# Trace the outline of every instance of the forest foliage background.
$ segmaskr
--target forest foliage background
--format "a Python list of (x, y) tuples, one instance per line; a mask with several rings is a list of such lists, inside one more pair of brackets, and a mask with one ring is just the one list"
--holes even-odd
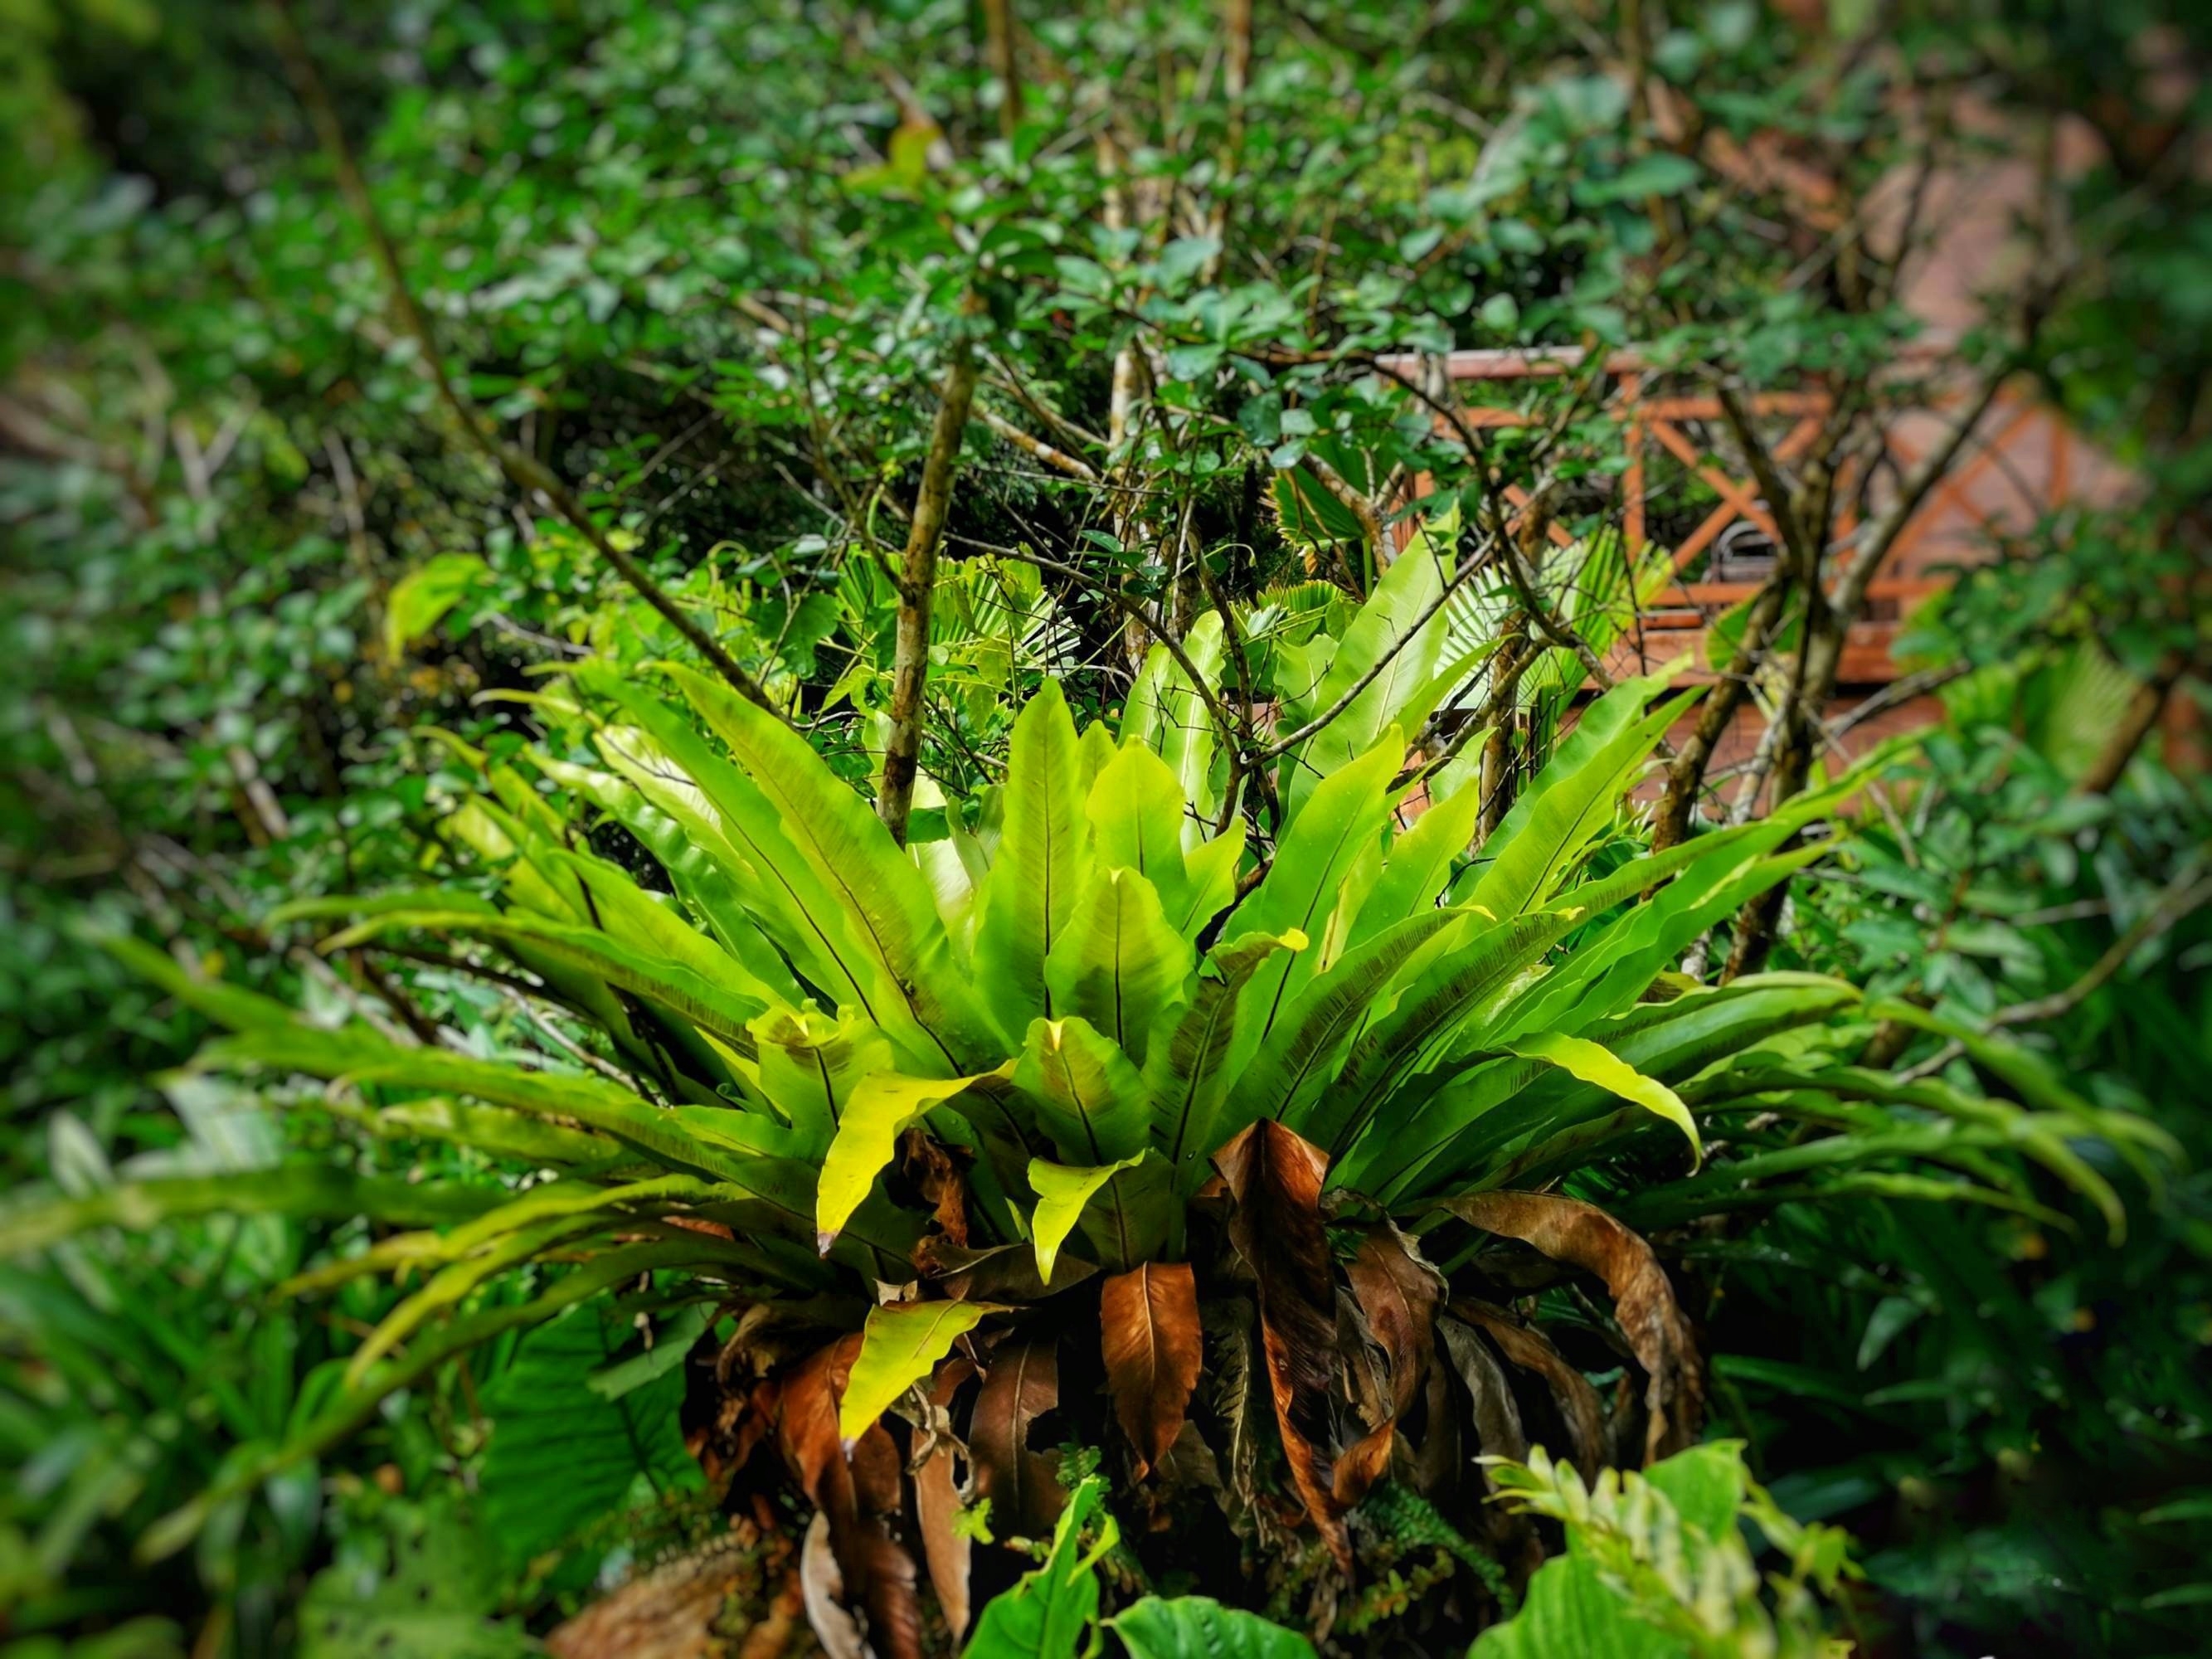
[[(507, 858), (453, 827), (516, 776), (565, 856), (706, 913), (653, 829), (586, 783), (638, 693), (680, 664), (744, 707), (788, 718), (946, 893), (1007, 847), (1046, 708), (1149, 745), (1254, 896), (1328, 779), (1411, 744), (1396, 785), (1468, 817), (1446, 902), (1486, 882), (1651, 596), (1621, 556), (1622, 464), (1601, 375), (1571, 370), (1504, 392), (1524, 424), (1474, 432), (1446, 414), (1437, 356), (1455, 349), (1634, 347), (1669, 382), (1723, 397), (1819, 384), (1838, 394), (1814, 460), (1733, 413), (1703, 435), (1781, 526), (1762, 596), (1715, 627), (1734, 642), (1702, 709), (1750, 707), (1778, 734), (1724, 767), (1686, 712), (1632, 799), (1642, 750), (1580, 829), (1574, 883), (1771, 823), (1753, 890), (1716, 880), (1712, 914), (1637, 956), (1628, 1005), (1764, 969), (1844, 981), (1868, 999), (1757, 1070), (1826, 1056), (1732, 1119), (1670, 1074), (1703, 1129), (1703, 1172), (1671, 1125), (1638, 1121), (1588, 1161), (1508, 1165), (1650, 1237), (1702, 1359), (1708, 1441), (1741, 1441), (1743, 1467), (1699, 1545), (1821, 1585), (1819, 1619), (1756, 1578), (1717, 1629), (1652, 1651), (1747, 1651), (1752, 1626), (1843, 1631), (1869, 1653), (2196, 1652), (2212, 1544), (2212, 809), (2192, 721), (2212, 663), (2212, 207), (2197, 8), (2078, 2), (848, 5), (416, 0), (368, 8), (0, 0), (0, 1653), (524, 1653), (641, 1568), (752, 1528), (724, 1586), (760, 1622), (786, 1592), (808, 1504), (715, 1440), (741, 1298), (698, 1291), (693, 1267), (610, 1282), (606, 1296), (538, 1328), (508, 1331), (320, 1433), (366, 1364), (362, 1347), (420, 1286), (346, 1266), (442, 1224), (439, 1194), (516, 1190), (550, 1142), (488, 1152), (455, 1127), (454, 1090), (342, 1080), (305, 1053), (255, 1066), (191, 1063), (217, 1028), (191, 987), (246, 988), (313, 1023), (474, 1062), (681, 1090), (633, 998), (562, 1006), (561, 980), (455, 915), (511, 902)], [(1832, 536), (1839, 473), (1925, 387), (1905, 280), (1940, 228), (1914, 181), (2016, 153), (2035, 179), (1983, 319), (1933, 360), (1966, 407), (2002, 385), (2049, 404), (2133, 483), (2045, 519), (1905, 618), (1908, 686), (1941, 700), (1917, 744), (1826, 796), (1835, 676), (1870, 569)], [(1550, 1523), (1488, 1532), (1468, 1492), (1368, 1499), (1351, 1521), (1359, 1574), (1326, 1594), (1328, 1518), (1192, 1578), (1139, 1535), (1188, 1517), (1068, 1404), (1059, 1481), (1107, 1607), (1200, 1589), (1351, 1652), (1474, 1638), (1516, 1600)], [(1464, 1214), (1421, 1239), (1512, 1297), (1633, 1467), (1646, 1443), (1628, 1303), (1604, 1275), (1530, 1275)], [(636, 1246), (561, 1236), (457, 1298), (459, 1327)], [(1937, 1144), (1932, 1094), (1989, 1107), (1971, 1151)], [(333, 895), (442, 895), (364, 931)], [(1838, 1066), (1884, 1079), (1847, 1112), (1803, 1097)], [(1424, 685), (1373, 661), (1377, 629), (1429, 650)], [(978, 1548), (975, 1606), (1035, 1559)], [(1694, 519), (1715, 498), (1692, 471), (1656, 509)], [(1115, 1626), (1133, 1652), (1178, 1651), (1142, 1614)], [(1810, 1565), (1832, 1524), (1863, 1577)]]

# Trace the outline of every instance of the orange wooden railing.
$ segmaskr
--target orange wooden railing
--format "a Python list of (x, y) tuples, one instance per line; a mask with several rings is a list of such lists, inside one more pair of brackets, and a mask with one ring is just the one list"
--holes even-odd
[[(2108, 494), (2123, 475), (2107, 461), (2087, 453), (2054, 413), (2027, 398), (2005, 396), (1984, 416), (1965, 459), (1934, 489), (1900, 535), (1869, 593), (1870, 617), (1853, 629), (1843, 669), (1845, 681), (1874, 684), (1896, 678), (1890, 651), (1899, 608), (1947, 586), (1944, 567), (1989, 558), (2003, 534), (2019, 532), (2043, 514), (2075, 498), (2086, 471), (2096, 493)], [(1662, 556), (1684, 573), (1733, 526), (1747, 522), (1778, 544), (1779, 535), (1752, 477), (1740, 477), (1698, 445), (1685, 426), (1724, 419), (1718, 397), (1664, 389), (1680, 380), (1631, 350), (1609, 353), (1599, 369), (1608, 383), (1598, 410), (1622, 432), (1621, 528), (1631, 560)], [(1695, 527), (1670, 547), (1657, 547), (1648, 535), (1647, 466), (1662, 451), (1711, 488), (1719, 499)], [(1909, 346), (1899, 357), (1901, 370), (1920, 365), (1925, 393), (1894, 416), (1884, 435), (1885, 458), (1900, 472), (1916, 465), (1924, 447), (1914, 427), (1931, 423), (1959, 393), (1943, 387), (1939, 368), (1952, 349), (1947, 339), (1929, 339)], [(1690, 579), (1662, 589), (1644, 621), (1646, 628), (1670, 632), (1664, 655), (1702, 644), (1684, 636), (1758, 591), (1756, 582)], [(1744, 401), (1751, 418), (1773, 430), (1773, 456), (1786, 466), (1816, 441), (1834, 406), (1827, 391), (1815, 387), (1754, 394)], [(1475, 386), (1561, 376), (1585, 368), (1587, 353), (1561, 350), (1462, 350), (1448, 355), (1443, 369), (1455, 386)], [(1547, 413), (1481, 402), (1479, 395), (1462, 401), (1462, 417), (1474, 429), (1508, 428), (1541, 422)], [(1838, 542), (1846, 544), (1857, 532), (1857, 481), (1839, 481)], [(1389, 365), (1409, 378), (1424, 372), (1420, 359), (1401, 357)], [(1562, 546), (1571, 543), (1569, 531), (1554, 522), (1548, 535)], [(1528, 502), (1517, 484), (1504, 493), (1516, 508)], [(1988, 483), (1994, 474), (2002, 484), (1991, 500)], [(1425, 477), (1413, 485), (1416, 496), (1431, 486)]]

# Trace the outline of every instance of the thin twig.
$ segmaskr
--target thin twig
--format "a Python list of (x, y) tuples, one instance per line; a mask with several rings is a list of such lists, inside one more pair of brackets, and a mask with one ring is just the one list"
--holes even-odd
[(337, 170), (342, 191), (364, 228), (400, 329), (410, 341), (439, 399), (480, 453), (495, 464), (517, 489), (542, 496), (629, 586), (655, 610), (739, 693), (764, 708), (782, 714), (763, 688), (635, 559), (616, 545), (567, 485), (538, 459), (500, 437), (448, 374), (427, 319), (406, 284), (398, 251), (375, 206), (333, 104), (293, 14), (293, 0), (270, 0), (277, 45), (317, 132)]

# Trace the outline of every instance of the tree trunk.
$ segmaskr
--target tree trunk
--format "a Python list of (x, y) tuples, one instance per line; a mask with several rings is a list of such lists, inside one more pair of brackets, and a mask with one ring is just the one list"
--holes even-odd
[(1001, 137), (1012, 144), (1023, 112), (1023, 95), (1019, 79), (1016, 27), (1011, 0), (982, 0), (994, 73), (1000, 82), (1001, 89), (999, 118)]

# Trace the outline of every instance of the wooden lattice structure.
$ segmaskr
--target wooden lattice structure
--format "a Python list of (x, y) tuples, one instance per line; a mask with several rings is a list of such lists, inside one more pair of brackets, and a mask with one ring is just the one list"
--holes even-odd
[[(1639, 643), (1620, 647), (1621, 667), (1643, 668), (1692, 651), (1702, 665), (1704, 629), (1711, 619), (1757, 592), (1763, 572), (1747, 575), (1718, 556), (1748, 531), (1770, 550), (1780, 539), (1753, 479), (1736, 475), (1698, 434), (1724, 420), (1717, 396), (1674, 389), (1680, 377), (1662, 373), (1635, 351), (1619, 351), (1604, 360), (1592, 410), (1620, 430), (1622, 463), (1616, 508), (1631, 559), (1666, 558), (1677, 576), (1645, 612)], [(1899, 617), (1915, 602), (1945, 585), (1947, 568), (1990, 559), (2002, 536), (2020, 533), (2066, 503), (2108, 500), (2126, 485), (2124, 474), (2074, 436), (2055, 413), (2026, 398), (2002, 396), (1983, 418), (1960, 460), (1908, 523), (1869, 592), (1867, 618), (1854, 627), (1839, 676), (1843, 684), (1871, 689), (1898, 678), (1891, 650)], [(1450, 353), (1443, 364), (1468, 425), (1480, 430), (1540, 424), (1549, 414), (1511, 401), (1514, 383), (1586, 372), (1588, 358), (1577, 349), (1541, 351), (1467, 350)], [(1879, 511), (1893, 478), (1911, 468), (1942, 428), (1944, 394), (1936, 390), (1929, 406), (1896, 414), (1883, 434), (1884, 453), (1868, 476), (1839, 479), (1838, 538), (1846, 542), (1857, 531), (1860, 506)], [(1817, 440), (1833, 408), (1829, 392), (1815, 387), (1755, 394), (1744, 403), (1783, 465), (1798, 460)], [(1692, 522), (1660, 523), (1656, 477), (1662, 470), (1702, 487)], [(1547, 532), (1561, 546), (1571, 543), (1570, 531), (1553, 521)], [(1924, 346), (1911, 355), (1932, 368), (1939, 348)], [(1504, 492), (1516, 507), (1528, 503), (1519, 485)], [(1423, 371), (1416, 360), (1393, 365), (1409, 375)]]

